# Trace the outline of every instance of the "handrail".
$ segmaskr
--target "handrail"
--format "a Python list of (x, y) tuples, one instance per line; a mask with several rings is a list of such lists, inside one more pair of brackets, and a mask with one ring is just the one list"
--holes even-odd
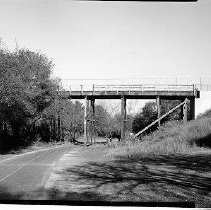
[(169, 85), (169, 84), (177, 86), (178, 85), (183, 86), (195, 84), (195, 88), (196, 86), (198, 91), (211, 91), (211, 78), (177, 78), (179, 77), (173, 78), (155, 78), (151, 77), (149, 78), (121, 78), (93, 79), (78, 79), (62, 79), (60, 82), (62, 87), (69, 87), (69, 85), (77, 85), (94, 84), (126, 84), (130, 85), (135, 84), (151, 84), (155, 85), (159, 84), (160, 85), (164, 84), (165, 85)]
[(96, 92), (99, 89), (114, 90), (114, 91), (118, 89), (136, 90), (138, 91), (141, 90), (153, 89), (154, 90), (164, 90), (171, 91), (169, 90), (190, 91), (194, 91), (195, 89), (194, 85), (168, 85), (156, 84), (158, 85), (150, 84), (137, 84), (123, 85), (119, 85), (110, 84), (106, 85), (94, 85)]
[(69, 84), (67, 88), (63, 87), (63, 88), (72, 91), (70, 92), (79, 91), (83, 92), (90, 91), (94, 92), (101, 91), (106, 91), (104, 92), (111, 91), (148, 91), (146, 90), (153, 91), (190, 91), (194, 92), (199, 89), (194, 85), (179, 85), (171, 84), (173, 85), (167, 84)]

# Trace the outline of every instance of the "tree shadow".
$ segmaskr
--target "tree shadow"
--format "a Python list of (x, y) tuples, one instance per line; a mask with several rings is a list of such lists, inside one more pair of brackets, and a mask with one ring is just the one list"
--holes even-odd
[(116, 159), (108, 162), (89, 162), (59, 171), (65, 178), (63, 185), (49, 189), (41, 189), (31, 192), (11, 192), (6, 187), (0, 186), (0, 204), (6, 200), (17, 200), (21, 201), (26, 200), (49, 200), (51, 205), (55, 203), (50, 201), (66, 201), (66, 204), (76, 204), (70, 202), (78, 202), (79, 205), (83, 205), (83, 202), (90, 204), (96, 205), (96, 202), (101, 202), (99, 205), (106, 201), (105, 205), (109, 205), (109, 202), (132, 202), (133, 206), (136, 202), (158, 203), (157, 207), (163, 202), (193, 202), (195, 207), (211, 207), (211, 180), (210, 176), (211, 172), (211, 155), (198, 155), (190, 156), (186, 155), (180, 156), (172, 156), (168, 155), (164, 156), (127, 158)]
[(2, 186), (0, 188), (0, 203), (1, 203), (6, 200), (12, 201), (17, 200), (49, 200), (54, 201), (52, 200), (77, 201), (81, 201), (79, 202), (88, 201), (103, 201), (105, 198), (105, 196), (92, 192), (84, 192), (78, 193), (80, 192), (71, 191), (65, 192), (56, 188), (52, 188), (48, 189), (42, 188), (42, 187), (36, 190), (27, 192), (17, 191), (19, 192), (11, 192), (9, 188)]
[(66, 169), (63, 173), (66, 173), (66, 177), (71, 177), (71, 181), (83, 186), (85, 191), (96, 192), (105, 195), (109, 195), (109, 199), (116, 201), (138, 201), (145, 202), (143, 201), (162, 202), (192, 201), (201, 207), (211, 207), (211, 180), (210, 176), (211, 172), (211, 155), (198, 155), (196, 156), (170, 156), (148, 157), (142, 157), (134, 159), (130, 158), (123, 158), (108, 162), (102, 163), (91, 162), (71, 168)]
[(162, 202), (156, 203), (158, 202), (140, 202), (130, 201), (124, 202), (112, 201), (112, 197), (108, 195), (107, 196), (94, 192), (86, 191), (88, 192), (65, 192), (56, 188), (47, 189), (41, 188), (31, 192), (11, 192), (5, 187), (0, 187), (0, 204), (16, 204), (39, 205), (58, 205), (91, 206), (135, 206), (158, 207), (188, 207), (192, 208), (196, 205), (192, 202)]

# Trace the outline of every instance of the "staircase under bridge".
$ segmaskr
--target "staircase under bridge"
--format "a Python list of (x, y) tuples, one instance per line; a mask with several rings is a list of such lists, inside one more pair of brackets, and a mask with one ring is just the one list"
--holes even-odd
[[(195, 119), (195, 99), (200, 97), (200, 93), (199, 88), (197, 88), (195, 84), (148, 84), (144, 83), (142, 84), (138, 83), (136, 84), (134, 83), (124, 84), (116, 82), (117, 84), (112, 83), (112, 81), (108, 83), (99, 82), (93, 83), (93, 81), (89, 81), (85, 83), (78, 80), (77, 82), (73, 82), (73, 80), (70, 80), (67, 86), (67, 80), (59, 87), (58, 94), (58, 99), (84, 99), (85, 103), (84, 116), (84, 136), (87, 140), (87, 122), (88, 108), (90, 104), (92, 108), (92, 117), (91, 121), (92, 125), (92, 136), (94, 135), (95, 109), (95, 99), (121, 99), (121, 114), (122, 118), (121, 135), (121, 139), (124, 140), (125, 139), (126, 117), (126, 104), (127, 99), (156, 99), (157, 103), (158, 119), (158, 125), (160, 125), (159, 119), (161, 116), (161, 100), (180, 100), (182, 105), (186, 106), (186, 101), (189, 100), (190, 108), (190, 118), (191, 120)], [(187, 112), (187, 108), (183, 106), (182, 110), (182, 119), (187, 120)]]

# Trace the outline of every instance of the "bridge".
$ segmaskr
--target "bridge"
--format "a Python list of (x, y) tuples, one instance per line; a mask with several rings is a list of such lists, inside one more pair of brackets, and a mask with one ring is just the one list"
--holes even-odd
[[(87, 117), (88, 107), (91, 106), (92, 114), (91, 122), (92, 126), (92, 132), (91, 136), (95, 135), (94, 134), (95, 110), (95, 99), (121, 99), (121, 112), (122, 120), (121, 135), (121, 139), (124, 140), (125, 139), (126, 117), (126, 99), (156, 99), (157, 103), (158, 119), (161, 117), (161, 100), (181, 100), (182, 105), (186, 105), (185, 101), (189, 99), (190, 109), (190, 118), (191, 120), (195, 119), (195, 99), (200, 97), (200, 93), (199, 88), (196, 84), (171, 84), (151, 83), (152, 84), (141, 83), (143, 84), (131, 82), (127, 84), (119, 81), (113, 84), (114, 80), (109, 80), (111, 81), (105, 83), (97, 81), (97, 82), (86, 80), (86, 82), (78, 80), (79, 81), (68, 80), (70, 81), (65, 80), (60, 86), (58, 92), (58, 97), (61, 99), (85, 99), (84, 120), (84, 135), (87, 140)], [(187, 107), (181, 108), (182, 118), (187, 120)], [(158, 120), (158, 125), (160, 125), (160, 121)]]

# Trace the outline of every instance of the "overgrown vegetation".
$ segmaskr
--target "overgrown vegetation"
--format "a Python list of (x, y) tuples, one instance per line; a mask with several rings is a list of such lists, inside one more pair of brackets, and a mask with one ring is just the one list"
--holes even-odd
[(159, 155), (180, 154), (190, 154), (200, 152), (206, 152), (206, 147), (211, 147), (211, 118), (199, 118), (199, 119), (185, 123), (180, 121), (172, 121), (168, 122), (163, 125), (159, 129), (152, 133), (148, 135), (144, 136), (139, 140), (133, 140), (133, 143), (131, 143), (131, 140), (120, 146), (111, 150), (111, 154), (119, 157), (123, 156), (127, 156), (131, 158), (135, 158), (139, 156), (151, 156), (149, 155), (155, 156)]
[[(28, 49), (24, 49), (17, 47), (14, 51), (10, 51), (0, 45), (0, 153), (6, 153), (11, 150), (15, 150), (20, 148), (26, 147), (35, 142), (45, 142), (43, 143), (66, 141), (74, 141), (77, 137), (82, 135), (84, 130), (84, 106), (78, 101), (73, 102), (69, 100), (61, 100), (57, 99), (57, 91), (63, 89), (60, 85), (59, 79), (52, 79), (52, 73), (54, 66), (53, 61), (43, 54), (39, 52), (35, 52)], [(104, 137), (111, 135), (112, 132), (120, 135), (121, 122), (121, 118), (118, 114), (113, 117), (109, 114), (107, 110), (98, 104), (95, 108), (95, 134)], [(132, 116), (127, 116), (130, 121), (130, 128), (132, 121)], [(88, 120), (88, 129), (90, 129), (89, 118)], [(128, 125), (128, 130), (131, 130)]]
[(1, 114), (0, 123), (0, 146), (1, 150), (6, 150), (27, 144), (35, 139), (36, 132), (35, 131), (36, 123), (42, 116), (43, 110), (51, 104), (54, 96), (56, 85), (54, 81), (50, 79), (50, 77), (53, 67), (52, 61), (42, 54), (38, 52), (33, 52), (27, 49), (21, 49), (17, 48), (13, 53), (5, 49), (0, 49), (0, 116)]
[[(66, 100), (57, 100), (57, 91), (62, 89), (58, 79), (52, 79), (52, 73), (54, 66), (53, 61), (43, 54), (39, 52), (34, 52), (28, 49), (23, 49), (18, 47), (12, 52), (2, 47), (0, 49), (0, 153), (4, 153), (21, 147), (25, 147), (33, 143), (38, 141), (46, 143), (51, 142), (66, 141), (64, 140), (72, 141), (76, 139), (76, 137), (82, 135), (83, 131), (84, 106), (78, 101), (74, 102)], [(96, 106), (96, 132), (100, 135), (105, 135), (107, 127), (106, 121), (109, 117), (106, 110), (100, 106)]]
[[(156, 102), (149, 102), (145, 104), (145, 105), (139, 113), (134, 116), (134, 119), (132, 125), (132, 130), (134, 133), (138, 133), (139, 131), (143, 129), (151, 123), (157, 119), (158, 115), (157, 105)], [(163, 115), (181, 103), (181, 101), (179, 100), (161, 100), (161, 115)], [(178, 109), (176, 110), (161, 120), (161, 124), (163, 124), (166, 122), (176, 120), (181, 120), (182, 116), (182, 114), (181, 109)], [(144, 133), (148, 134), (157, 129), (157, 125), (156, 124), (153, 126)], [(188, 119), (190, 119), (190, 107), (188, 102)]]

